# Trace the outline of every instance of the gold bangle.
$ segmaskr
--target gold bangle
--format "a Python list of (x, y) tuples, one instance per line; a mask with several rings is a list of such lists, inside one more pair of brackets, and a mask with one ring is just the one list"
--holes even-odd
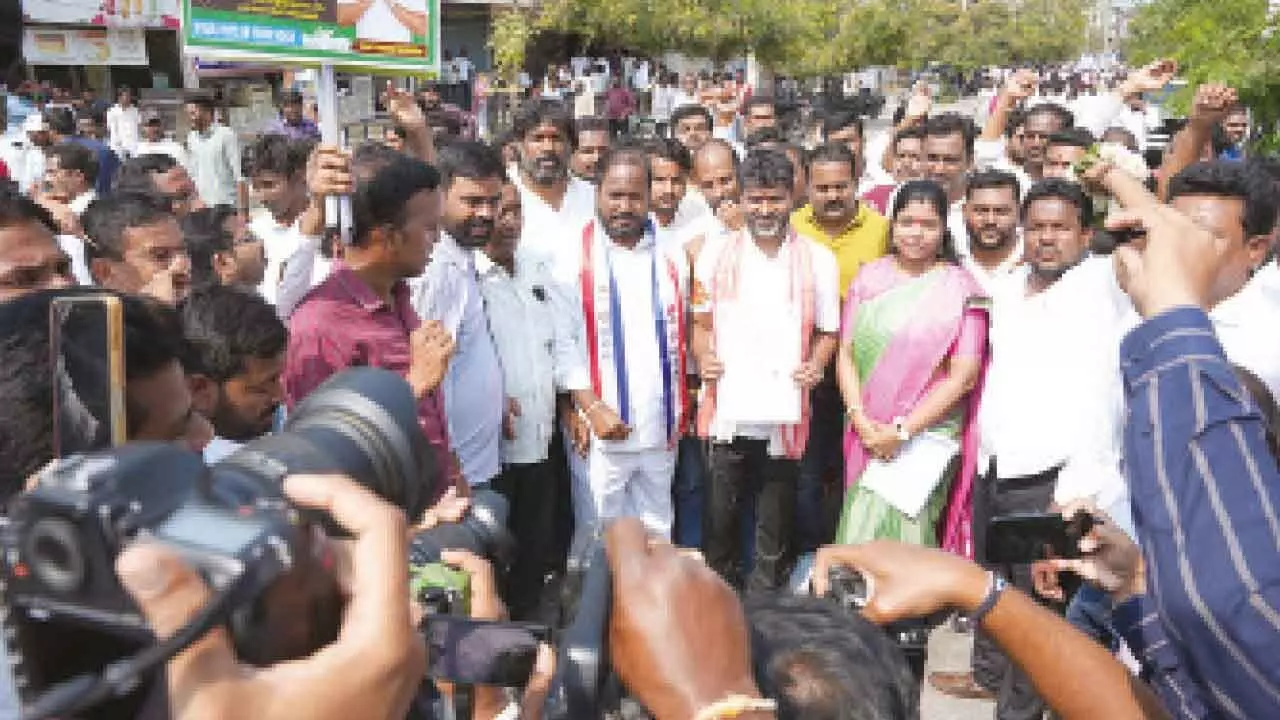
[(777, 702), (771, 699), (750, 697), (745, 695), (733, 694), (705, 707), (695, 715), (694, 720), (722, 720), (736, 718), (746, 713), (753, 712), (775, 712), (777, 708)]

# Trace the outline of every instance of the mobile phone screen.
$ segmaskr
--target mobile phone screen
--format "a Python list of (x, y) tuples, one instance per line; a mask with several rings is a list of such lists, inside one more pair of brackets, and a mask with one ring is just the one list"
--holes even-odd
[(549, 639), (550, 629), (537, 624), (492, 622), (447, 615), (434, 615), (427, 619), (425, 632), (429, 664), (428, 673), (431, 677), (465, 685), (487, 685), (507, 687), (521, 687), (526, 684), (535, 664), (538, 644)]
[(990, 521), (986, 541), (986, 562), (998, 564), (1022, 564), (1050, 558), (1079, 558), (1079, 539), (1089, 531), (1094, 521), (1090, 515), (1078, 515), (1069, 522), (1057, 513), (1026, 513), (995, 517)]
[(90, 295), (55, 299), (50, 305), (50, 369), (53, 392), (54, 454), (58, 457), (121, 445), (126, 441), (124, 388), (123, 313), (120, 298), (109, 295)]

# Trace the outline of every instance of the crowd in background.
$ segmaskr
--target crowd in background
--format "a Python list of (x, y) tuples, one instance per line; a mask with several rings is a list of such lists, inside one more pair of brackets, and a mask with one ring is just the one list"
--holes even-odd
[[(298, 94), (283, 95), (279, 120), (244, 148), (207, 99), (188, 102), (186, 140), (169, 140), (160, 118), (140, 114), (127, 87), (108, 109), (91, 96), (37, 108), (2, 155), (11, 184), (0, 196), (0, 291), (8, 378), (1, 384), (0, 469), (7, 498), (48, 460), (47, 326), (34, 321), (50, 287), (93, 286), (129, 297), (126, 342), (130, 439), (182, 442), (213, 463), (267, 432), (328, 378), (350, 366), (384, 367), (407, 378), (444, 503), (488, 487), (508, 498), (518, 554), (498, 583), (512, 618), (552, 622), (570, 546), (609, 527), (697, 550), (706, 568), (749, 600), (792, 589), (816, 552), (820, 591), (830, 564), (848, 564), (877, 579), (868, 618), (892, 621), (950, 606), (969, 619), (975, 638), (971, 673), (935, 673), (926, 680), (948, 695), (996, 699), (998, 718), (1089, 717), (1100, 700), (1182, 717), (1266, 717), (1280, 706), (1277, 611), (1275, 394), (1280, 391), (1280, 267), (1276, 259), (1277, 179), (1272, 161), (1248, 156), (1248, 115), (1229, 86), (1202, 85), (1185, 124), (1149, 164), (1150, 96), (1169, 85), (1177, 68), (1164, 60), (1061, 95), (1051, 73), (1003, 71), (982, 119), (937, 110), (927, 84), (913, 87), (885, 132), (873, 133), (858, 102), (830, 103), (797, 129), (773, 95), (752, 91), (734, 74), (678, 77), (641, 61), (602, 91), (589, 64), (554, 74), (492, 143), (473, 139), (468, 117), (430, 85), (415, 95), (389, 87), (382, 100), (395, 127), (382, 140), (347, 149), (322, 144)], [(772, 699), (795, 717), (829, 717), (817, 705), (881, 702), (915, 708), (924, 667), (891, 663), (884, 685), (903, 697), (856, 697), (874, 682), (841, 674), (895, 652), (880, 637), (874, 659), (806, 633), (784, 649), (811, 664), (756, 672), (749, 689), (720, 684), (714, 694)], [(1047, 512), (1095, 517), (1080, 559), (990, 563), (987, 530), (992, 517)], [(774, 620), (773, 642), (813, 609), (798, 606), (741, 620), (733, 600), (728, 624)], [(656, 134), (635, 135), (634, 77), (643, 73)], [(660, 718), (684, 715), (641, 679), (641, 698)], [(325, 200), (351, 197), (347, 231)], [(808, 671), (821, 678), (812, 696), (793, 684)]]

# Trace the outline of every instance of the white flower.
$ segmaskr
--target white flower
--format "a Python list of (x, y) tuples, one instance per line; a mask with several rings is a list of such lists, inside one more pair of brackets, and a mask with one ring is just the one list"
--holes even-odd
[(1149, 177), (1150, 171), (1144, 159), (1139, 155), (1128, 150), (1125, 146), (1115, 143), (1103, 143), (1097, 147), (1097, 156), (1102, 161), (1110, 164), (1139, 180), (1144, 180)]

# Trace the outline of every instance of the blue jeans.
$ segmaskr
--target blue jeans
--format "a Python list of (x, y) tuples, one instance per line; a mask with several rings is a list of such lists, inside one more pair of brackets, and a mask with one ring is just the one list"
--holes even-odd
[(702, 529), (704, 493), (706, 471), (706, 457), (705, 442), (698, 437), (686, 436), (680, 439), (677, 450), (677, 458), (673, 486), (675, 516), (674, 541), (682, 547), (700, 549), (702, 545)]
[(1091, 584), (1083, 584), (1068, 604), (1065, 617), (1070, 624), (1114, 653), (1118, 648), (1118, 639), (1111, 622), (1112, 612), (1112, 603), (1102, 590)]

